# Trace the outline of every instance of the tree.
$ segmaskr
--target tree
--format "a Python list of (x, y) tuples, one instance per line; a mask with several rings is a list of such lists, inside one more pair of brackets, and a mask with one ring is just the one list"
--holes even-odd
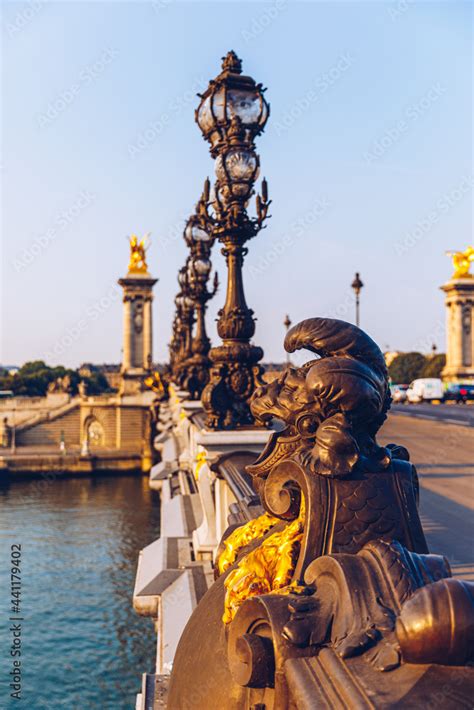
[[(59, 379), (69, 378), (69, 393), (75, 396), (78, 392), (78, 387), (81, 377), (77, 371), (60, 366), (50, 367), (42, 361), (32, 361), (24, 364), (15, 375), (10, 375), (5, 371), (3, 375), (0, 371), (0, 389), (13, 391), (15, 395), (36, 397), (43, 396), (47, 394), (49, 384)], [(95, 395), (112, 391), (104, 374), (93, 371), (90, 377), (81, 378), (86, 382), (88, 394)]]
[(420, 377), (433, 378), (441, 378), (441, 373), (446, 363), (446, 355), (442, 353), (433, 356), (427, 359), (421, 373)]
[(48, 366), (46, 365), (44, 361), (39, 360), (37, 361), (30, 361), (25, 363), (19, 370), (17, 374), (20, 375), (28, 375), (35, 374), (41, 371), (48, 370)]
[(403, 353), (394, 358), (388, 369), (389, 375), (393, 384), (408, 384), (413, 380), (422, 376), (421, 373), (426, 362), (426, 359), (424, 355), (418, 352), (411, 352), (407, 353)]
[(100, 394), (104, 392), (110, 392), (111, 389), (106, 378), (104, 374), (100, 372), (92, 372), (92, 374), (88, 377), (83, 378), (87, 386), (87, 394), (91, 395), (95, 395)]

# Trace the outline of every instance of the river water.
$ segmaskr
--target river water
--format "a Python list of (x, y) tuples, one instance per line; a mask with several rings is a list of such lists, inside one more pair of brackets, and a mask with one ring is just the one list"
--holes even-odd
[[(56, 480), (24, 480), (0, 486), (0, 709), (53, 710), (64, 708), (71, 710), (133, 710), (143, 671), (153, 672), (156, 639), (151, 620), (139, 617), (132, 609), (132, 593), (139, 550), (159, 536), (159, 503), (156, 493), (149, 490), (147, 479), (141, 476), (97, 477)], [(10, 697), (9, 675), (14, 658), (9, 654), (13, 635), (11, 617), (21, 618), (21, 702)], [(21, 616), (12, 611), (10, 577), (11, 545), (21, 545)]]

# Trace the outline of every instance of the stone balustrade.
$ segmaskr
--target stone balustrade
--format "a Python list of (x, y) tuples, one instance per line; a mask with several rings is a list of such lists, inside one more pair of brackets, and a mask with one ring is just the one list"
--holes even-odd
[(161, 404), (154, 446), (162, 460), (151, 469), (149, 480), (150, 487), (161, 492), (161, 536), (142, 550), (139, 557), (133, 600), (135, 611), (153, 620), (157, 633), (156, 665), (154, 674), (144, 674), (142, 691), (137, 700), (137, 710), (160, 706), (156, 699), (154, 707), (151, 697), (155, 694), (163, 699), (176, 648), (183, 630), (192, 612), (213, 582), (213, 564), (219, 542), (229, 524), (240, 524), (262, 513), (260, 502), (253, 490), (245, 466), (255, 460), (265, 445), (271, 432), (266, 429), (255, 428), (227, 431), (208, 431), (204, 426), (205, 419), (200, 402), (188, 401), (186, 392), (173, 390), (169, 402)]

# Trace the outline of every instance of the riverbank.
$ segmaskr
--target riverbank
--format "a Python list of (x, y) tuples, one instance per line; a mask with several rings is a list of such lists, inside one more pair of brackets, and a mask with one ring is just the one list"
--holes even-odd
[(97, 450), (87, 455), (82, 455), (79, 446), (62, 454), (57, 448), (35, 446), (18, 448), (15, 453), (5, 451), (0, 454), (0, 479), (8, 475), (16, 477), (37, 477), (46, 474), (89, 475), (94, 474), (119, 473), (126, 474), (142, 472), (142, 457), (140, 453), (124, 450)]

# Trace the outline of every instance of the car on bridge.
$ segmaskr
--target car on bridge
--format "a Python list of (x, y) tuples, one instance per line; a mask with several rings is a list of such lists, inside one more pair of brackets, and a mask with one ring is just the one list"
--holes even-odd
[(392, 398), (393, 403), (396, 404), (405, 403), (407, 399), (407, 391), (410, 385), (406, 384), (394, 384), (390, 386)]
[(457, 403), (465, 403), (469, 400), (474, 400), (474, 384), (468, 384), (458, 383), (449, 385), (444, 394), (444, 401), (453, 401)]

